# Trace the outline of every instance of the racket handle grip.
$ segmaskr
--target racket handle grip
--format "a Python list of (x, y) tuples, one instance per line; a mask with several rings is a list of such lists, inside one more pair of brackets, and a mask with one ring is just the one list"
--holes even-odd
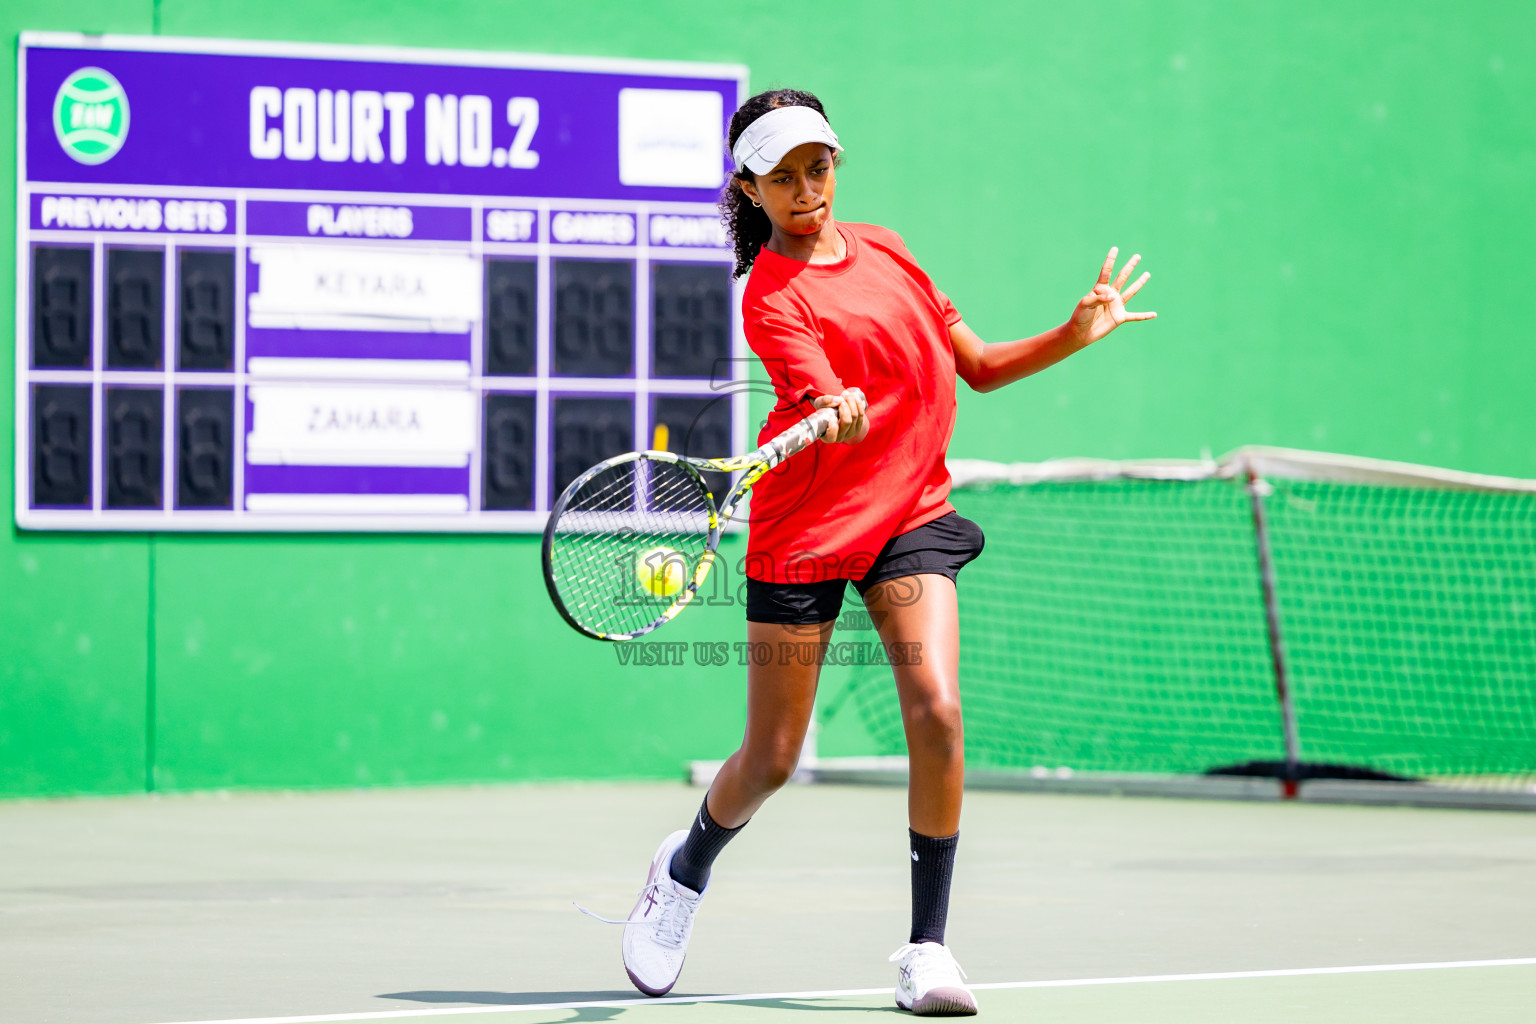
[[(752, 458), (764, 464), (771, 469), (790, 456), (802, 450), (824, 435), (837, 420), (838, 416), (836, 409), (824, 408), (814, 412), (759, 448)], [(862, 400), (863, 394), (858, 388), (850, 388), (847, 393), (857, 394)]]
[[(819, 439), (838, 421), (838, 410), (831, 408), (818, 409), (809, 419), (814, 428), (813, 438)], [(859, 388), (848, 388), (844, 393), (847, 396), (855, 396), (865, 403), (867, 410), (867, 399)]]
[[(809, 415), (759, 450), (767, 457), (770, 466), (776, 465), (784, 459), (802, 450), (822, 437), (838, 420), (837, 410), (830, 408), (822, 408)], [(864, 399), (863, 392), (856, 388), (850, 388), (844, 393), (857, 395), (860, 399)]]

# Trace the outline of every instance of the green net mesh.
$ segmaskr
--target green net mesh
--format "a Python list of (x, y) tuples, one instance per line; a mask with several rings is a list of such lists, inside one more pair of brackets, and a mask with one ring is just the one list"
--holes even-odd
[(1287, 656), (1304, 760), (1358, 764), (1408, 776), (1445, 776), (1485, 782), (1536, 772), (1536, 496), (1397, 488), (1277, 480), (1267, 504)]
[[(1129, 772), (1191, 772), (1285, 757), (1249, 498), (1241, 482), (1121, 480), (957, 487), (953, 504), (987, 531), (986, 552), (963, 572), (960, 585), (961, 666), (968, 762), (972, 767)], [(1493, 786), (1536, 782), (1536, 496), (1290, 481), (1277, 481), (1266, 505), (1302, 760)], [(833, 714), (857, 713), (883, 752), (900, 755), (905, 748), (889, 667), (855, 668), (847, 690), (825, 705)]]

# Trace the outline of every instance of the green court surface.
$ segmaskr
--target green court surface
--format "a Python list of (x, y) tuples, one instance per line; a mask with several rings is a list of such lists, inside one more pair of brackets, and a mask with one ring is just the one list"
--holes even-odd
[[(773, 799), (721, 858), (674, 1001), (641, 1000), (618, 964), (619, 930), (578, 914), (573, 899), (611, 917), (627, 913), (657, 841), (690, 819), (701, 791), (668, 784), (570, 785), (23, 802), (0, 805), (0, 1021), (123, 1024), (194, 1021), (413, 1020), (707, 1022), (892, 1017), (890, 954), (905, 936), (908, 892), (903, 793), (889, 788), (792, 787)], [(1234, 1022), (1499, 1022), (1536, 1020), (1536, 817), (1515, 813), (981, 793), (968, 794), (948, 941), (976, 985), (984, 1019), (1095, 1024)]]

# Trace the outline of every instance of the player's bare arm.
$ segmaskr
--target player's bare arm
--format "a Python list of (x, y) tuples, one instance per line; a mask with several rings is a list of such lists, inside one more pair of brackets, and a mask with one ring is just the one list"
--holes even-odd
[(957, 375), (975, 391), (991, 391), (1038, 372), (1105, 337), (1123, 323), (1154, 319), (1156, 312), (1130, 312), (1124, 304), (1137, 294), (1151, 277), (1145, 272), (1131, 282), (1131, 276), (1142, 257), (1134, 254), (1116, 276), (1117, 246), (1110, 250), (1092, 289), (1080, 300), (1067, 322), (1039, 335), (1010, 342), (986, 343), (962, 321), (951, 327), (951, 341), (955, 354)]

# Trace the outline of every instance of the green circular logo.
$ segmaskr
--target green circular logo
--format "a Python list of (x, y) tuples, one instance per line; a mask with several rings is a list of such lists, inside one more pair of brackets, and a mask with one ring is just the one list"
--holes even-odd
[(54, 103), (54, 126), (59, 142), (67, 154), (80, 163), (94, 165), (107, 161), (121, 149), (129, 129), (129, 104), (121, 85), (110, 73), (99, 68), (87, 67), (75, 71), (60, 86)]

